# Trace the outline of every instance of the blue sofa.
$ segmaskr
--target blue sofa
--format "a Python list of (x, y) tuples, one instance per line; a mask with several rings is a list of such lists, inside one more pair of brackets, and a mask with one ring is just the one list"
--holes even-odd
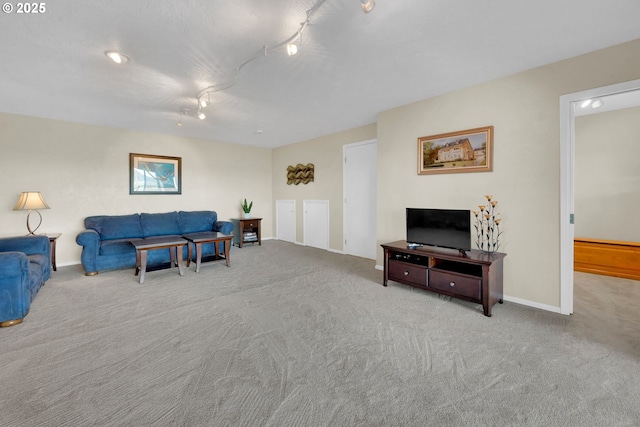
[(0, 327), (10, 326), (21, 323), (29, 311), (31, 303), (40, 289), (49, 278), (51, 273), (50, 244), (48, 237), (41, 235), (36, 236), (23, 236), (0, 239)]
[[(93, 216), (85, 218), (84, 224), (86, 229), (77, 235), (76, 242), (83, 247), (81, 257), (81, 263), (86, 275), (94, 275), (101, 271), (125, 268), (134, 268), (136, 264), (136, 257), (135, 248), (131, 245), (130, 240), (158, 236), (179, 236), (190, 233), (208, 231), (214, 231), (229, 235), (233, 233), (233, 224), (228, 221), (218, 221), (216, 211), (176, 211), (165, 213), (146, 213), (116, 216)], [(170, 262), (170, 251), (165, 250), (148, 251), (148, 265)], [(215, 248), (213, 243), (203, 245), (203, 256), (215, 254)], [(183, 259), (187, 257), (187, 249), (185, 245)], [(220, 248), (222, 254), (224, 248)]]

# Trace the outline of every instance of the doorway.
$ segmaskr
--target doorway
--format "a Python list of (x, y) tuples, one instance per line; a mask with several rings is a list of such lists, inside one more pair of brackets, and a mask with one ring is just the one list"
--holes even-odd
[(560, 313), (565, 314), (573, 314), (573, 295), (574, 289), (573, 277), (574, 255), (573, 249), (574, 233), (574, 189), (575, 167), (575, 105), (584, 100), (640, 90), (640, 79), (565, 95), (560, 97), (560, 197), (560, 290)]

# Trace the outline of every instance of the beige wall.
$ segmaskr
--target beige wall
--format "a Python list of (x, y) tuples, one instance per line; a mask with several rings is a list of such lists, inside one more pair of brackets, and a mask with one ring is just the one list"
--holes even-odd
[(600, 239), (640, 242), (640, 228), (638, 224), (638, 213), (640, 209), (640, 113), (640, 106), (621, 110), (576, 117), (575, 122), (575, 236)]
[[(304, 239), (303, 232), (302, 206), (303, 200), (329, 200), (329, 216), (330, 234), (329, 249), (336, 251), (343, 251), (343, 206), (342, 202), (343, 176), (343, 145), (369, 140), (376, 138), (376, 125), (372, 124), (343, 132), (290, 145), (277, 148), (273, 150), (273, 187), (274, 209), (276, 200), (296, 200), (296, 242), (302, 243)], [(305, 164), (313, 163), (315, 167), (314, 181), (307, 184), (287, 185), (286, 172), (289, 165), (295, 166), (299, 163)], [(272, 215), (275, 219), (275, 210)]]
[[(378, 243), (404, 238), (403, 209), (408, 206), (473, 209), (484, 200), (483, 194), (492, 194), (499, 204), (505, 230), (502, 251), (508, 254), (505, 263), (504, 290), (506, 296), (550, 307), (560, 307), (559, 216), (560, 183), (559, 172), (559, 97), (564, 94), (640, 78), (640, 39), (632, 42), (542, 67), (476, 86), (380, 113), (378, 119)], [(494, 172), (422, 176), (416, 174), (417, 137), (484, 126), (494, 125)], [(379, 249), (378, 264), (383, 259)]]
[[(86, 216), (105, 214), (126, 214), (140, 212), (164, 212), (178, 210), (216, 210), (220, 219), (236, 218), (241, 214), (240, 203), (244, 197), (254, 201), (253, 215), (264, 217), (263, 237), (272, 236), (271, 150), (188, 138), (86, 125), (0, 113), (0, 169), (2, 173), (0, 188), (0, 236), (26, 234), (26, 211), (12, 211), (22, 191), (41, 191), (51, 209), (41, 211), (44, 223), (38, 232), (63, 232), (58, 244), (57, 256), (59, 265), (79, 263), (81, 247), (75, 243), (75, 235), (83, 229), (83, 220)], [(182, 195), (129, 195), (129, 156), (130, 152), (182, 157)]]

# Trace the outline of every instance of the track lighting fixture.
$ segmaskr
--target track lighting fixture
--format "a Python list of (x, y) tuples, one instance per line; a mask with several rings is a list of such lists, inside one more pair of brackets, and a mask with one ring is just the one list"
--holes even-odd
[(361, 0), (361, 5), (363, 12), (368, 13), (372, 11), (374, 9), (375, 5), (375, 0)]
[[(324, 4), (326, 0), (316, 0), (313, 6), (306, 11), (306, 19), (300, 25), (297, 31), (290, 37), (272, 46), (264, 45), (257, 51), (246, 59), (235, 68), (233, 77), (226, 81), (216, 85), (209, 86), (198, 92), (196, 99), (198, 106), (198, 113), (197, 115), (200, 120), (204, 120), (207, 116), (200, 110), (210, 105), (210, 94), (228, 89), (235, 85), (244, 66), (253, 61), (268, 55), (277, 49), (285, 47), (288, 55), (291, 56), (297, 54), (302, 37), (303, 32), (319, 8)], [(362, 9), (365, 13), (369, 13), (375, 6), (375, 0), (360, 0)], [(182, 120), (177, 125), (181, 126)]]
[(304, 27), (298, 31), (296, 35), (286, 41), (290, 41), (289, 42), (286, 46), (288, 56), (293, 56), (297, 54), (298, 50), (298, 44), (301, 44), (302, 40), (302, 31)]
[(199, 105), (202, 109), (203, 108), (207, 107), (210, 103), (209, 91), (199, 98)]
[(183, 125), (183, 118), (187, 116), (189, 113), (189, 109), (185, 108), (182, 108), (180, 112), (180, 118), (177, 124), (178, 127), (182, 127)]
[(289, 56), (293, 56), (293, 55), (297, 54), (298, 50), (297, 46), (295, 43), (291, 43), (287, 45), (287, 52)]

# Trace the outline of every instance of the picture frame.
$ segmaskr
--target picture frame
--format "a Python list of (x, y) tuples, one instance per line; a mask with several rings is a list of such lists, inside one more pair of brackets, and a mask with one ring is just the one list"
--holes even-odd
[(129, 157), (130, 165), (130, 195), (138, 195), (181, 194), (182, 182), (181, 176), (182, 166), (182, 158), (175, 157), (134, 153), (130, 153)]
[(422, 137), (418, 137), (418, 175), (476, 172), (489, 172), (493, 170), (493, 125), (477, 128)]

